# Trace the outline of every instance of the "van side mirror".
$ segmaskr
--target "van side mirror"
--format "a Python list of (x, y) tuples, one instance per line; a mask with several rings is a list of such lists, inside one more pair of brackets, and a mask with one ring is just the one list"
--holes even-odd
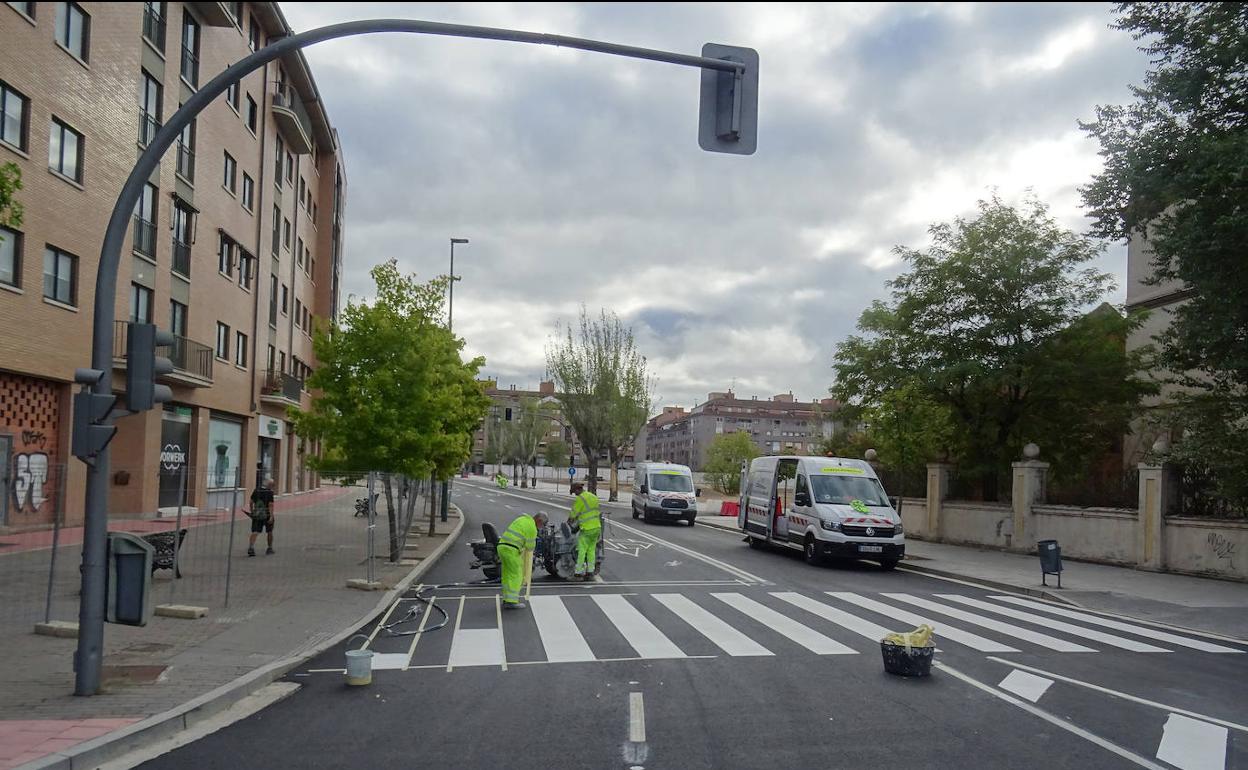
[(809, 495), (803, 491), (795, 494), (794, 504), (800, 507), (808, 507), (812, 504)]
[(640, 488), (641, 495), (642, 494), (648, 494), (649, 491), (647, 485), (643, 484), (642, 484)]
[(695, 491), (695, 497), (701, 497), (702, 495), (702, 491), (704, 491), (700, 488), (696, 488)]

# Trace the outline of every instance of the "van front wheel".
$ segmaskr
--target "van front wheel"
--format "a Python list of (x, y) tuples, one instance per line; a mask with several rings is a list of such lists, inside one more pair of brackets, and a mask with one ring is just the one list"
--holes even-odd
[(899, 563), (897, 559), (884, 559), (879, 562), (881, 566), (884, 571), (891, 571), (895, 569)]
[(808, 535), (805, 540), (804, 553), (805, 559), (808, 564), (817, 566), (822, 565), (824, 561), (816, 540), (813, 535)]

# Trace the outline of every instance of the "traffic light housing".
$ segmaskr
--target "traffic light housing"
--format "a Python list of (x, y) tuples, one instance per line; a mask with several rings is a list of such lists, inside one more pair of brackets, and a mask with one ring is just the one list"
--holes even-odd
[(745, 68), (734, 71), (727, 71), (702, 68), (698, 135), (700, 148), (707, 151), (749, 155), (755, 152), (757, 143), (758, 89), (758, 52), (749, 48), (708, 43), (702, 49), (702, 57), (727, 60), (743, 64)]
[(172, 392), (168, 386), (156, 384), (157, 377), (174, 372), (173, 363), (169, 358), (157, 355), (157, 348), (171, 346), (176, 342), (174, 335), (169, 332), (159, 330), (155, 325), (143, 323), (129, 323), (127, 338), (126, 396), (126, 408), (133, 413), (150, 409), (156, 404), (171, 400)]
[(98, 369), (76, 369), (75, 382), (85, 386), (83, 390), (74, 394), (73, 400), (71, 453), (76, 457), (89, 462), (108, 445), (117, 432), (116, 427), (106, 422), (118, 398), (112, 394), (100, 395), (89, 390), (100, 381), (104, 373)]

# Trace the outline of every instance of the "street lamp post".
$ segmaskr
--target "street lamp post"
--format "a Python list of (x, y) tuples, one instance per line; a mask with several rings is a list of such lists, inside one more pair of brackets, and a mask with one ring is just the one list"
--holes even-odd
[[(453, 294), (454, 284), (458, 279), (455, 274), (454, 263), (455, 244), (469, 244), (469, 239), (451, 237), (450, 242), (450, 271), (448, 285), (448, 331), (453, 331)], [(440, 517), (442, 522), (446, 522), (448, 518), (449, 504), (449, 480), (444, 480), (442, 484), (440, 508)]]

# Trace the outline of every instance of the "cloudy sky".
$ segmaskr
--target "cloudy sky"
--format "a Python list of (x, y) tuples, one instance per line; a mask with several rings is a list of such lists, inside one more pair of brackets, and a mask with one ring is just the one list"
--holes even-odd
[[(868, 5), (282, 3), (297, 31), (347, 19), (403, 17), (554, 33), (693, 54), (707, 41), (753, 47), (761, 55), (758, 153), (745, 157), (702, 152), (696, 141), (698, 70), (541, 46), (409, 35), (374, 36), (321, 44), (306, 53), (345, 150), (349, 185), (345, 292), (368, 295), (370, 266), (392, 257), (424, 278), (446, 272), (450, 236), (472, 240), (456, 249), (455, 329), (502, 383), (534, 387), (544, 372), (544, 346), (559, 324), (575, 317), (579, 305), (612, 309), (634, 328), (657, 380), (656, 402), (689, 407), (731, 384), (744, 397), (790, 392), (808, 400), (826, 394), (835, 344), (853, 330), (858, 314), (902, 267), (890, 251), (896, 245), (923, 246), (928, 224), (968, 213), (994, 187), (1009, 201), (1031, 188), (1071, 229), (1087, 230), (1076, 189), (1100, 167), (1095, 143), (1077, 129), (1098, 103), (1125, 102), (1147, 63), (1127, 34), (1110, 30), (1109, 4)], [(1119, 277), (1111, 301), (1122, 302), (1126, 248), (1109, 243), (1099, 267)]]

